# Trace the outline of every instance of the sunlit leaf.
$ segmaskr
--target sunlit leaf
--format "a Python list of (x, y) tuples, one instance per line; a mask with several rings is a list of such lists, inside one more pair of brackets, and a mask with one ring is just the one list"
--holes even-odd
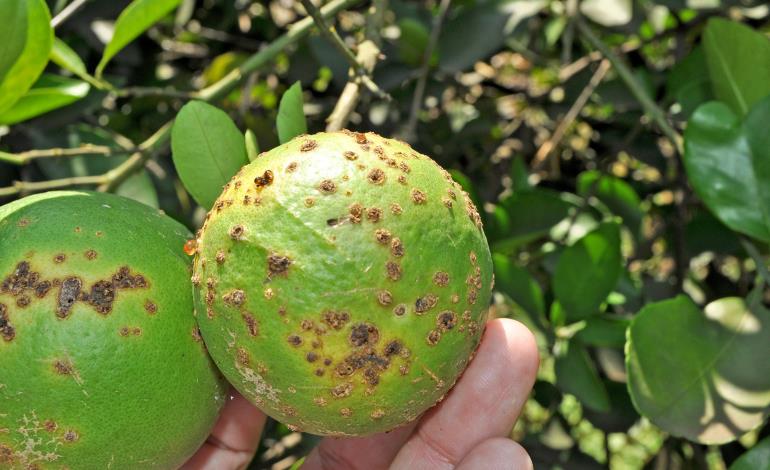
[(0, 3), (0, 18), (2, 18), (4, 23), (4, 27), (0, 29), (0, 83), (22, 53), (24, 49), (27, 36), (27, 9), (26, 2), (20, 1), (4, 1)]

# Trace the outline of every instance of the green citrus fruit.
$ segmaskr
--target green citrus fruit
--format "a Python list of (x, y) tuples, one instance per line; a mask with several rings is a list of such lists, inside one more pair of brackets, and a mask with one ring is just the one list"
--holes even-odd
[(54, 192), (21, 199), (0, 208), (0, 469), (168, 469), (177, 467), (200, 446), (214, 423), (225, 396), (225, 384), (208, 357), (195, 323), (189, 283), (189, 264), (182, 249), (188, 234), (184, 227), (147, 206), (117, 196), (82, 192)]
[(445, 395), (467, 364), (481, 337), (491, 291), (493, 267), (477, 209), (448, 172), (404, 143), (369, 133), (338, 132), (301, 136), (262, 155), (241, 170), (225, 188), (198, 235), (194, 277), (198, 322), (213, 359), (233, 385), (269, 415), (299, 430), (324, 435), (363, 435), (385, 431), (416, 418)]

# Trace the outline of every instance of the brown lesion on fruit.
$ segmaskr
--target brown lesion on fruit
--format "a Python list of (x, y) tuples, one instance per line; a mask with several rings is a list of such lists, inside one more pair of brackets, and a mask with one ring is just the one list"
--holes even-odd
[(405, 186), (408, 184), (408, 181), (405, 175), (402, 174), (397, 177), (397, 181), (401, 184)]
[(450, 302), (454, 304), (455, 304), (459, 303), (460, 299), (460, 297), (457, 293), (453, 293), (450, 297)]
[(224, 263), (226, 259), (226, 255), (224, 251), (222, 250), (218, 250), (215, 257), (216, 262), (220, 265), (224, 264)]
[(438, 329), (445, 332), (454, 328), (457, 324), (457, 314), (450, 310), (446, 310), (439, 313), (436, 318), (436, 325)]
[(385, 306), (390, 305), (392, 302), (393, 298), (391, 292), (387, 290), (383, 290), (378, 292), (377, 296), (377, 300), (380, 305)]
[(331, 389), (331, 395), (335, 398), (344, 398), (348, 396), (352, 393), (353, 388), (353, 384), (349, 382), (345, 382), (336, 386)]
[(392, 237), (391, 233), (387, 230), (383, 229), (376, 229), (374, 235), (375, 235), (375, 239), (378, 243), (383, 244), (388, 244)]
[(240, 289), (235, 289), (222, 296), (222, 299), (225, 304), (229, 306), (238, 308), (244, 304), (246, 299), (246, 295), (244, 291)]
[(319, 357), (318, 354), (312, 351), (309, 351), (306, 355), (306, 361), (310, 363), (313, 363), (317, 361)]
[(350, 205), (348, 209), (349, 213), (349, 220), (353, 223), (360, 223), (362, 220), (365, 208), (362, 204), (356, 202)]
[(438, 297), (435, 295), (430, 293), (415, 300), (415, 313), (419, 315), (423, 314), (429, 310), (435, 307), (438, 302)]
[(343, 328), (347, 323), (350, 319), (350, 314), (346, 311), (338, 311), (328, 310), (323, 312), (321, 318), (324, 323), (330, 327), (335, 330), (339, 330)]
[(372, 222), (375, 223), (379, 221), (381, 219), (382, 215), (382, 211), (380, 208), (374, 207), (370, 207), (372, 208), (367, 209), (366, 214), (367, 219)]
[(352, 410), (349, 408), (341, 408), (340, 411), (341, 416), (348, 418), (352, 416)]
[(0, 443), (0, 464), (7, 464), (12, 465), (16, 460), (16, 454), (14, 450), (9, 446), (5, 444)]
[(58, 253), (60, 254), (55, 255), (53, 259), (53, 262), (56, 264), (61, 264), (65, 262), (66, 260), (66, 255), (62, 253)]
[(244, 367), (251, 367), (251, 358), (249, 352), (244, 348), (238, 347), (236, 351), (236, 359), (238, 363)]
[(367, 176), (367, 180), (371, 183), (377, 185), (381, 185), (385, 183), (386, 179), (386, 174), (382, 169), (378, 168), (374, 168), (369, 171)]
[(21, 228), (29, 226), (30, 222), (31, 221), (27, 218), (22, 218), (17, 221), (17, 226)]
[(254, 180), (255, 186), (259, 192), (266, 187), (272, 184), (274, 180), (274, 176), (272, 170), (265, 170), (261, 176), (256, 176)]
[(395, 215), (401, 215), (403, 211), (402, 207), (397, 203), (391, 203), (390, 206), (391, 213)]
[(449, 209), (451, 209), (453, 206), (453, 201), (447, 197), (443, 197), (442, 200), (443, 205)]
[(229, 234), (230, 238), (236, 241), (238, 241), (243, 240), (245, 232), (245, 229), (243, 225), (237, 224), (236, 224), (229, 229)]
[(247, 194), (243, 196), (242, 205), (247, 206), (251, 203), (251, 196)]
[(325, 179), (320, 182), (318, 188), (322, 193), (327, 194), (331, 194), (335, 193), (337, 189), (337, 185), (333, 181), (329, 179)]
[(271, 278), (275, 276), (286, 276), (291, 265), (292, 261), (288, 256), (280, 255), (275, 253), (271, 253), (267, 258), (268, 270), (268, 277)]
[(399, 304), (393, 309), (393, 313), (397, 316), (403, 316), (406, 312), (407, 308), (405, 304)]
[(397, 263), (389, 260), (386, 264), (386, 273), (387, 277), (391, 280), (396, 281), (400, 280), (402, 275), (402, 270), (401, 266)]
[(411, 192), (411, 196), (413, 203), (419, 205), (424, 204), (427, 200), (427, 196), (425, 192), (417, 188), (412, 188)]
[(198, 343), (202, 343), (203, 341), (202, 335), (200, 330), (198, 326), (193, 326), (193, 327), (191, 331), (191, 335), (194, 341)]
[(143, 330), (139, 327), (135, 327), (123, 326), (118, 331), (119, 335), (123, 337), (136, 336), (141, 336)]
[(435, 346), (441, 339), (441, 332), (440, 330), (434, 329), (429, 332), (426, 338), (426, 341), (429, 346)]
[(70, 429), (63, 434), (62, 439), (65, 443), (72, 443), (77, 442), (80, 438), (80, 436), (78, 432), (74, 430)]
[(450, 278), (448, 272), (439, 271), (434, 274), (433, 278), (433, 282), (436, 286), (440, 287), (444, 287), (448, 285)]
[(48, 419), (43, 422), (43, 429), (47, 432), (51, 433), (55, 432), (58, 428), (58, 424), (54, 421), (50, 419)]
[(386, 413), (383, 409), (379, 408), (377, 408), (370, 413), (370, 417), (375, 420), (378, 420), (384, 417)]
[(292, 346), (297, 347), (301, 346), (303, 342), (302, 338), (298, 335), (294, 334), (292, 334), (287, 337), (287, 342)]
[(315, 203), (315, 199), (312, 197), (306, 197), (304, 201), (304, 205), (308, 208), (313, 207), (313, 206)]
[(379, 331), (374, 325), (367, 323), (360, 323), (353, 326), (349, 335), (349, 341), (354, 347), (372, 346), (378, 342), (380, 336)]
[(401, 239), (396, 237), (391, 240), (390, 249), (392, 255), (396, 257), (402, 257), (404, 254), (404, 247), (403, 243)]
[(68, 317), (71, 309), (81, 294), (82, 282), (78, 277), (67, 277), (61, 283), (57, 303), (56, 312), (56, 316), (63, 319)]
[(98, 253), (94, 250), (90, 249), (84, 252), (84, 256), (88, 261), (94, 260), (98, 257)]
[(354, 161), (358, 159), (358, 155), (354, 152), (350, 151), (345, 151), (343, 154), (343, 155), (346, 159), (350, 161)]
[(355, 134), (354, 132), (354, 137), (357, 144), (362, 145), (364, 145), (368, 143), (367, 136), (363, 133), (356, 132)]
[(398, 165), (399, 169), (405, 173), (410, 173), (411, 169), (409, 165), (405, 162), (400, 162)]
[(9, 342), (15, 338), (16, 334), (15, 328), (11, 324), (8, 315), (8, 310), (6, 305), (0, 303), (0, 337), (2, 337), (4, 341)]
[(313, 403), (320, 407), (324, 407), (327, 406), (328, 403), (326, 399), (322, 397), (314, 397), (313, 401), (315, 402)]
[(302, 142), (302, 143), (300, 147), (300, 151), (303, 152), (308, 152), (314, 150), (318, 145), (317, 141), (311, 139), (307, 139)]
[(401, 342), (397, 340), (391, 340), (385, 347), (383, 353), (385, 357), (389, 357), (400, 354), (403, 349), (403, 346)]

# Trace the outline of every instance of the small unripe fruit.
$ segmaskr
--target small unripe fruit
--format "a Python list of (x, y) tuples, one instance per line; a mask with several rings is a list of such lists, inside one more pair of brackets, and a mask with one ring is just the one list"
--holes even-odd
[(234, 177), (211, 210), (197, 240), (194, 280), (199, 325), (213, 358), (230, 382), (266, 413), (298, 430), (323, 435), (364, 435), (385, 431), (415, 419), (446, 394), (468, 363), (482, 335), (492, 284), (491, 258), (478, 214), (470, 199), (446, 171), (405, 144), (373, 134), (343, 132), (301, 136), (258, 157)]
[(31, 196), (0, 207), (0, 469), (167, 469), (179, 467), (205, 440), (225, 399), (226, 385), (207, 354), (195, 322), (189, 283), (189, 258), (181, 251), (189, 232), (184, 227), (147, 206), (117, 196), (83, 192), (56, 192)]

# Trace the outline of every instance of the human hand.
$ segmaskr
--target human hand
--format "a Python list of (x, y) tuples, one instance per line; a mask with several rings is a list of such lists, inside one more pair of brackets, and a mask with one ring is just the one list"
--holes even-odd
[[(390, 432), (362, 438), (326, 438), (308, 455), (302, 470), (361, 469), (377, 469), (384, 468), (417, 470), (426, 469), (532, 469), (532, 463), (526, 451), (518, 444), (507, 438), (534, 383), (538, 365), (538, 351), (532, 334), (520, 323), (506, 319), (497, 319), (489, 322), (476, 355), (455, 386), (441, 403), (427, 412), (420, 420)], [(242, 470), (248, 466), (257, 448), (266, 416), (236, 393), (225, 407), (209, 439), (185, 465), (183, 470)]]

